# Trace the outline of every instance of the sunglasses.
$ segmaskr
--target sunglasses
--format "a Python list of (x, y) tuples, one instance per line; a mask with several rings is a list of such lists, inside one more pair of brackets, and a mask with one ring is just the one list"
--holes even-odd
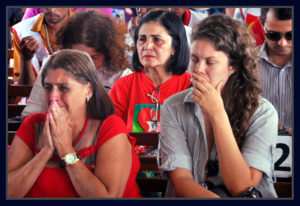
[(273, 41), (278, 41), (284, 36), (285, 39), (289, 41), (292, 40), (292, 31), (287, 32), (283, 34), (278, 32), (272, 31), (266, 31), (265, 34), (266, 38)]
[(152, 103), (155, 105), (154, 109), (151, 109), (150, 112), (150, 118), (152, 122), (152, 128), (156, 128), (153, 130), (158, 131), (158, 117), (159, 105), (158, 100), (159, 102), (160, 90), (158, 89), (154, 89), (152, 92), (152, 94), (147, 94), (151, 99)]

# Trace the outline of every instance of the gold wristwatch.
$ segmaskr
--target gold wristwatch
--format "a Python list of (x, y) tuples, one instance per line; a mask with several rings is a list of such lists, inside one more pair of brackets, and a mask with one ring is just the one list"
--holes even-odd
[(79, 153), (78, 155), (75, 151), (75, 153), (68, 153), (62, 158), (61, 167), (65, 168), (67, 165), (71, 165), (76, 163), (77, 161), (81, 159), (79, 155)]

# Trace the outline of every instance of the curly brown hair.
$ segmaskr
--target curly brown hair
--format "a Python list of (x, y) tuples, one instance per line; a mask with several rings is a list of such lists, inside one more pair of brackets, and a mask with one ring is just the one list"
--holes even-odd
[(239, 146), (240, 149), (244, 142), (246, 132), (249, 126), (250, 119), (259, 105), (259, 98), (261, 91), (259, 84), (257, 65), (257, 55), (254, 50), (255, 46), (255, 42), (244, 27), (239, 21), (233, 19), (229, 16), (224, 14), (215, 14), (206, 18), (193, 27), (191, 39), (191, 42), (201, 39), (212, 43), (217, 51), (223, 51), (229, 59), (229, 66), (234, 66), (237, 71), (230, 76), (222, 91), (222, 96), (224, 103), (225, 109), (229, 118), (234, 135)]
[(125, 35), (127, 31), (126, 24), (122, 22), (118, 24), (111, 18), (95, 10), (91, 10), (86, 12), (80, 12), (76, 13), (74, 17), (58, 32), (57, 37), (57, 44), (60, 45), (64, 49), (70, 49), (75, 44), (83, 44), (89, 47), (93, 48), (98, 52), (104, 54), (105, 58), (104, 63), (106, 67), (115, 71), (125, 70), (129, 65), (128, 60), (125, 56), (126, 49), (130, 48), (125, 44)]

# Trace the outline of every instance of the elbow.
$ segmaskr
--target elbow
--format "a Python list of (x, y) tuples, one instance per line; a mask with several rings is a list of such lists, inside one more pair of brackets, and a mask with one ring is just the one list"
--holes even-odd
[(238, 197), (250, 188), (251, 187), (256, 185), (253, 185), (251, 181), (250, 182), (246, 183), (248, 182), (245, 182), (241, 184), (231, 185), (231, 186), (227, 188), (230, 194), (234, 197)]

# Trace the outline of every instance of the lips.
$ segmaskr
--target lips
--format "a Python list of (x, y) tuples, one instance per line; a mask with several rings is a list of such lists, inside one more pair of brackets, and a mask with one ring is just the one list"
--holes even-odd
[(154, 58), (154, 56), (152, 55), (144, 55), (143, 58)]

